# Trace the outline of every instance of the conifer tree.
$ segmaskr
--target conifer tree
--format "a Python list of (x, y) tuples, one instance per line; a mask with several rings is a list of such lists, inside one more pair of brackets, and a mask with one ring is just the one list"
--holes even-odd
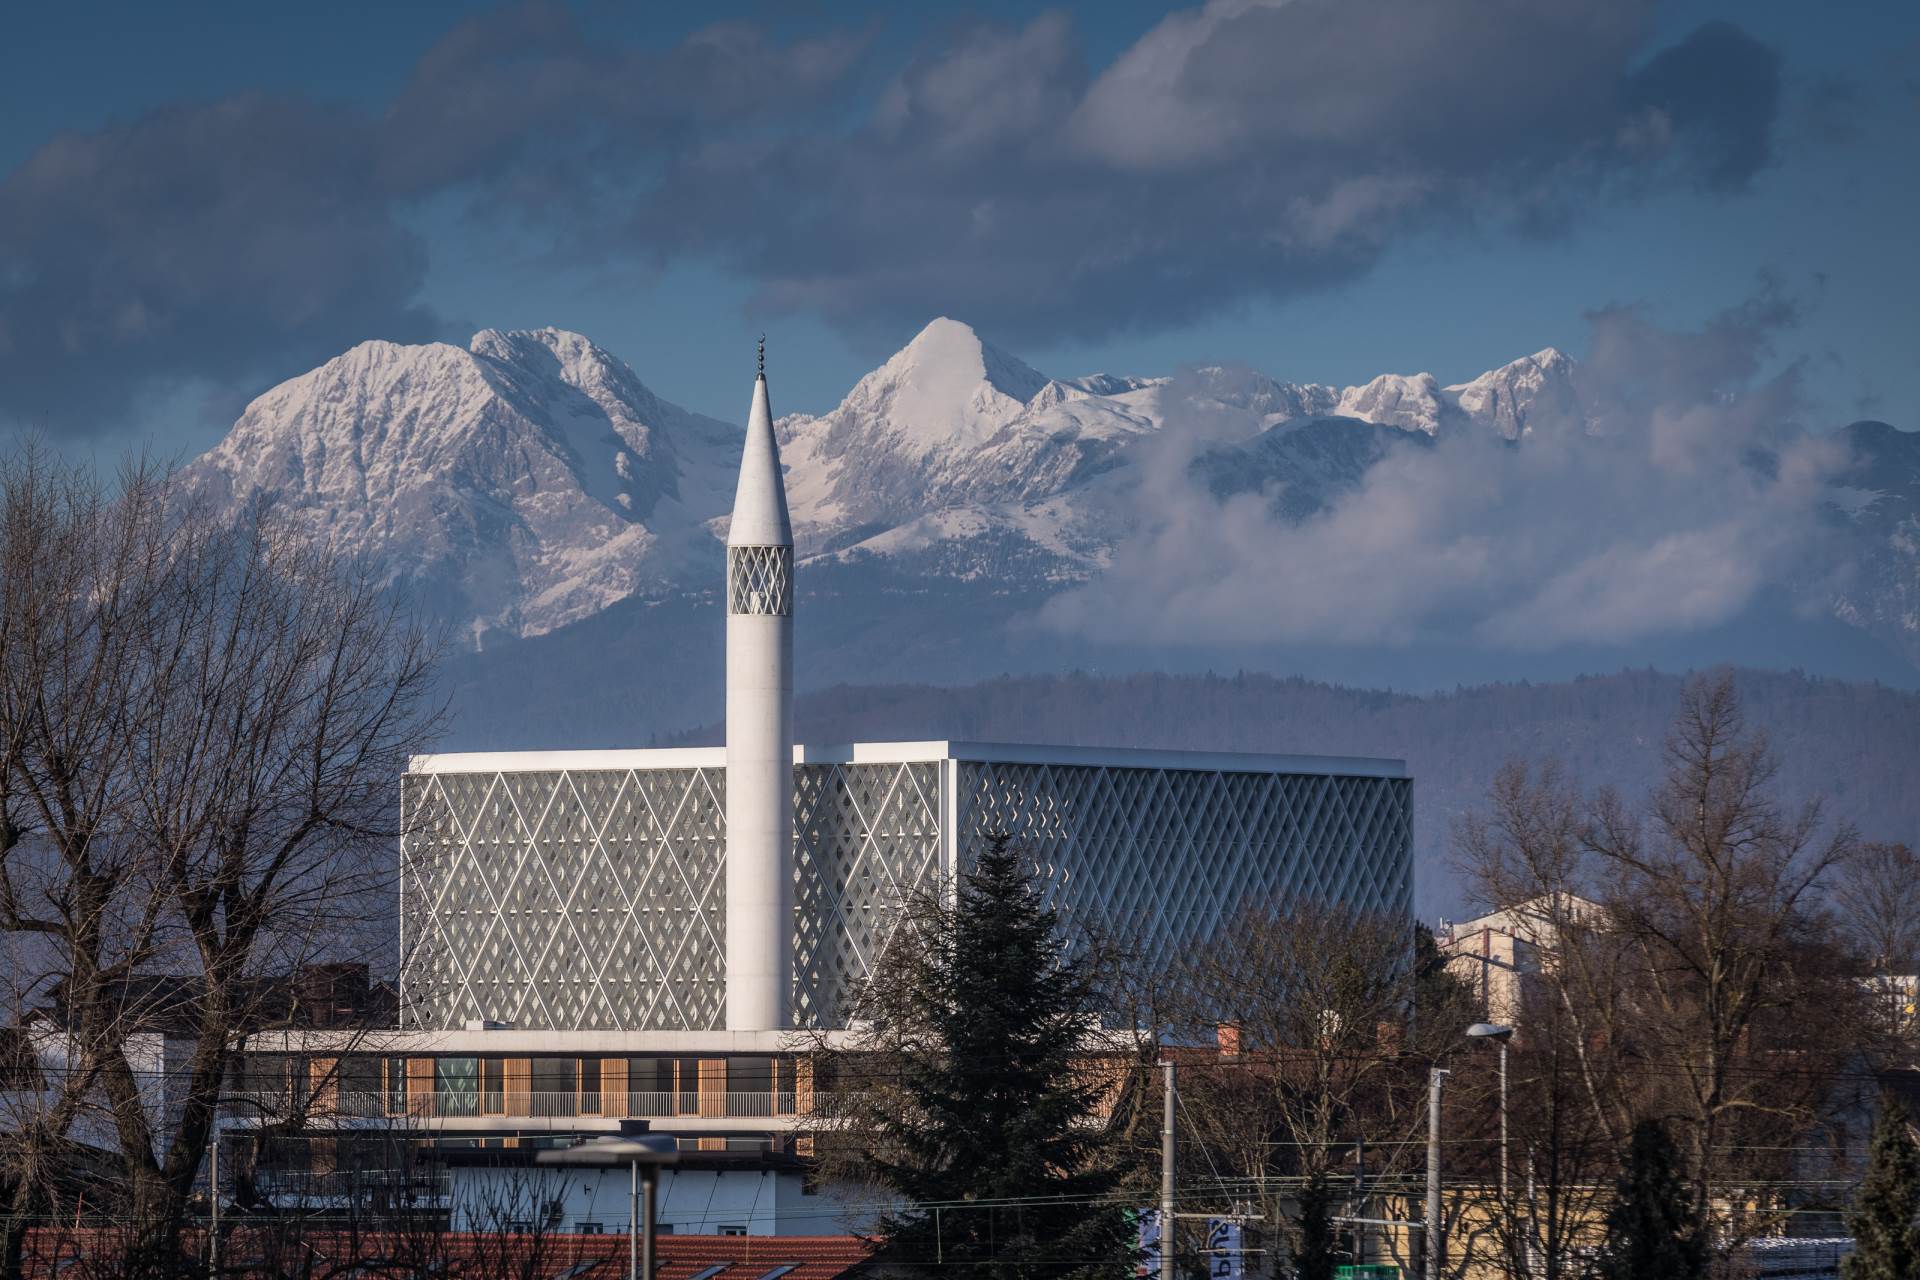
[(1706, 1242), (1679, 1164), (1677, 1151), (1663, 1124), (1648, 1119), (1635, 1126), (1625, 1154), (1614, 1201), (1606, 1220), (1606, 1237), (1596, 1274), (1603, 1280), (1698, 1280), (1706, 1274)]
[(1920, 1214), (1920, 1155), (1908, 1131), (1908, 1117), (1898, 1104), (1889, 1100), (1876, 1125), (1871, 1144), (1867, 1171), (1847, 1220), (1856, 1245), (1852, 1254), (1842, 1261), (1841, 1280), (1912, 1280), (1920, 1275), (1920, 1227), (1916, 1227), (1916, 1216)]
[(873, 1043), (843, 1059), (841, 1092), (858, 1089), (863, 1097), (840, 1130), (870, 1177), (901, 1203), (880, 1222), (886, 1266), (931, 1274), (1013, 1280), (1078, 1276), (1131, 1276), (1137, 1250), (1115, 1194), (1121, 1178), (1094, 1118), (1102, 1089), (1074, 1061), (1093, 1024), (1093, 989), (1087, 966), (1071, 950), (1022, 859), (1005, 839), (994, 839), (958, 884), (951, 908), (934, 901), (918, 902), (894, 937), (859, 1010), (873, 1024)]
[(1298, 1280), (1333, 1280), (1337, 1261), (1335, 1235), (1332, 1214), (1334, 1195), (1327, 1173), (1322, 1169), (1309, 1175), (1301, 1190), (1298, 1215), (1299, 1242), (1294, 1257), (1294, 1269)]

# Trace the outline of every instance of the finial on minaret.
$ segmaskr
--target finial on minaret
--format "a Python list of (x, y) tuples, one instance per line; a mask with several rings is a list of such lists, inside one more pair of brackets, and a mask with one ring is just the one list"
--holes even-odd
[(759, 378), (764, 379), (765, 365), (765, 336), (764, 331), (759, 339), (757, 351), (757, 373)]

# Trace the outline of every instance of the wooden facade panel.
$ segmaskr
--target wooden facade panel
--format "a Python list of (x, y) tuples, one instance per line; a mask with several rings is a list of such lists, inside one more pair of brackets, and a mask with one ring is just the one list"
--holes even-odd
[(504, 1110), (507, 1115), (525, 1116), (530, 1114), (531, 1094), (532, 1062), (531, 1058), (509, 1058), (504, 1060)]
[(432, 1116), (434, 1112), (435, 1072), (435, 1060), (431, 1057), (407, 1059), (407, 1082), (408, 1108), (410, 1114), (418, 1116)]
[(726, 1110), (726, 1063), (724, 1059), (703, 1058), (698, 1061), (698, 1115), (702, 1117), (719, 1117), (724, 1115)]
[(308, 1060), (308, 1095), (315, 1110), (322, 1113), (338, 1109), (342, 1061), (336, 1057), (315, 1057)]
[(626, 1058), (601, 1058), (601, 1095), (602, 1115), (616, 1119), (628, 1118), (628, 1066)]

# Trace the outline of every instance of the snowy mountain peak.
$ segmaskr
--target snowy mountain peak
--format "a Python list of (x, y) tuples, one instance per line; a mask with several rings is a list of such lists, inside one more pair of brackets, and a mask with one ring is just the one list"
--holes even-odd
[(1339, 415), (1435, 436), (1453, 407), (1431, 373), (1412, 375), (1383, 374), (1360, 386), (1348, 387), (1342, 392), (1336, 410)]
[(1587, 416), (1576, 387), (1577, 363), (1569, 356), (1554, 347), (1549, 347), (1483, 374), (1469, 382), (1446, 387), (1445, 392), (1464, 414), (1508, 439), (1518, 439), (1537, 430), (1586, 429)]
[(343, 555), (371, 555), (387, 564), (394, 580), (412, 583), (427, 605), (481, 634), (496, 629), (532, 635), (598, 611), (619, 598), (673, 579), (712, 542), (704, 523), (720, 509), (718, 495), (738, 456), (738, 430), (661, 401), (621, 362), (576, 333), (546, 330), (476, 333), (468, 346), (366, 342), (254, 399), (221, 444), (186, 469), (183, 482), (219, 507), (270, 495), (277, 511)]
[(905, 442), (922, 451), (936, 447), (977, 445), (1019, 414), (1050, 380), (1016, 358), (982, 341), (969, 325), (943, 317), (932, 321), (904, 348), (858, 383), (842, 404), (841, 411), (887, 422), (900, 431)]

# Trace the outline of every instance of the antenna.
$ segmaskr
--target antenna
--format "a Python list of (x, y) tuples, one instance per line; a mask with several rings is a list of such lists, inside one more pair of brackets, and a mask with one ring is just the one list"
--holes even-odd
[(758, 376), (764, 379), (765, 363), (765, 336), (764, 331), (760, 336), (757, 349), (758, 369)]

